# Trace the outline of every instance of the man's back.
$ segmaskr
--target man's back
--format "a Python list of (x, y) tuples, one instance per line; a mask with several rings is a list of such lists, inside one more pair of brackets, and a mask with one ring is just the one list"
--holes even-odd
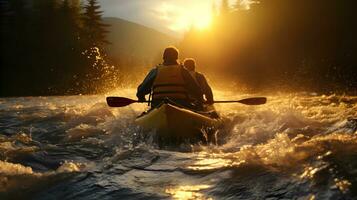
[(195, 75), (194, 75), (201, 90), (206, 99), (207, 103), (212, 104), (214, 102), (212, 89), (211, 88), (208, 83), (207, 80), (204, 75), (198, 72), (194, 72)]
[(145, 100), (145, 96), (151, 92), (153, 92), (152, 95), (153, 106), (157, 105), (157, 104), (165, 99), (169, 99), (178, 102), (181, 104), (185, 103), (186, 105), (196, 101), (200, 103), (202, 102), (201, 95), (202, 97), (202, 92), (196, 81), (192, 77), (187, 70), (182, 67), (183, 66), (176, 64), (171, 65), (160, 65), (153, 69), (149, 73), (144, 80), (138, 87), (137, 96), (139, 100)]
[(178, 63), (178, 57), (179, 53), (177, 48), (173, 47), (169, 47), (164, 50), (163, 56), (163, 63), (151, 70), (144, 80), (139, 86), (137, 92), (137, 96), (140, 101), (145, 101), (145, 95), (153, 93), (152, 100), (152, 106), (155, 106), (160, 103), (166, 99), (169, 99), (179, 104), (191, 106), (193, 102), (197, 102), (201, 107), (203, 100), (203, 95), (201, 90), (198, 84), (190, 74), (183, 66)]
[(202, 91), (202, 95), (204, 95), (208, 104), (213, 104), (214, 100), (213, 98), (213, 94), (212, 90), (207, 81), (204, 75), (200, 73), (195, 71), (196, 64), (194, 59), (190, 58), (189, 59), (185, 59), (184, 64), (185, 67), (189, 72), (191, 76), (199, 86), (201, 91)]
[(187, 82), (184, 77), (183, 72), (182, 66), (178, 65), (172, 65), (168, 66), (160, 65), (157, 68), (157, 75), (154, 81), (152, 88), (153, 93), (152, 94), (152, 98), (153, 102), (156, 101), (161, 101), (165, 99), (178, 100), (182, 100), (191, 101), (193, 97), (189, 90)]

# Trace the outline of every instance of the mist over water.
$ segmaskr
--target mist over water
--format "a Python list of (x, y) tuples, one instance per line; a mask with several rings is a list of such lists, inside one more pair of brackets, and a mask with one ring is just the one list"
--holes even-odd
[[(142, 130), (134, 124), (134, 119), (146, 109), (146, 105), (134, 105), (123, 108), (109, 108), (105, 103), (105, 96), (83, 96), (4, 98), (0, 99), (0, 199), (176, 199), (352, 199), (357, 199), (357, 96), (319, 95), (311, 93), (288, 93), (275, 95), (259, 94), (268, 97), (268, 104), (260, 106), (248, 106), (237, 104), (217, 104), (216, 107), (226, 122), (225, 130), (220, 131), (229, 133), (224, 140), (224, 144), (206, 146), (185, 144), (160, 150), (153, 138), (143, 134)], [(218, 90), (215, 94), (216, 100), (229, 100), (255, 96), (251, 94), (236, 94)], [(132, 88), (112, 93), (119, 96), (134, 97), (135, 92)]]

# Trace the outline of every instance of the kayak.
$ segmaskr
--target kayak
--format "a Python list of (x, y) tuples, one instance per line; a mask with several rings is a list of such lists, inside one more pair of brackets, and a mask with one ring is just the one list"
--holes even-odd
[(205, 138), (207, 140), (207, 130), (213, 130), (218, 128), (221, 126), (222, 122), (221, 118), (217, 115), (213, 107), (209, 108), (204, 112), (193, 111), (186, 108), (179, 107), (175, 105), (168, 103), (163, 103), (157, 107), (152, 109), (147, 112), (136, 118), (135, 123), (142, 127), (145, 131), (153, 130), (156, 134), (158, 136), (162, 138), (173, 138), (188, 139), (201, 138), (202, 140), (202, 135), (206, 135)]

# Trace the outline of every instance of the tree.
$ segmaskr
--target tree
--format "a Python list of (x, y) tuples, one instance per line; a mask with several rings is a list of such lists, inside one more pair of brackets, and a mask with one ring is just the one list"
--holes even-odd
[(102, 15), (103, 11), (100, 11), (100, 6), (96, 0), (88, 0), (88, 4), (84, 6), (83, 25), (83, 36), (85, 40), (85, 43), (89, 45), (89, 49), (91, 47), (98, 47), (100, 48), (107, 44), (106, 36), (107, 30), (105, 29), (108, 25), (104, 24), (102, 21)]
[(104, 49), (104, 46), (109, 43), (106, 38), (106, 34), (107, 32), (106, 28), (109, 25), (104, 24), (102, 20), (102, 11), (100, 11), (100, 6), (96, 0), (88, 0), (86, 5), (84, 7), (84, 13), (82, 18), (83, 26), (81, 35), (83, 47), (82, 57), (85, 59), (85, 71), (78, 76), (78, 82), (84, 87), (91, 91), (89, 92), (96, 92), (103, 91), (103, 87), (106, 89), (112, 89), (116, 83), (113, 82), (118, 82), (119, 74), (118, 70), (115, 66), (111, 65), (107, 62), (107, 56)]
[[(18, 80), (19, 84), (23, 83), (23, 78), (26, 73), (24, 70), (24, 66), (26, 66), (26, 59), (28, 56), (25, 48), (28, 42), (28, 33), (27, 28), (29, 24), (29, 12), (27, 8), (26, 0), (9, 0), (1, 2), (1, 26), (0, 30), (1, 36), (1, 56), (0, 63), (1, 61), (0, 82), (0, 95), (7, 94), (13, 95), (15, 90), (20, 90), (22, 89), (10, 83), (16, 78)], [(23, 55), (21, 59), (18, 59), (18, 55)]]
[[(113, 66), (108, 64), (103, 47), (107, 42), (105, 38), (106, 26), (102, 21), (100, 8), (96, 0), (88, 0), (88, 4), (83, 7), (81, 5), (80, 0), (6, 0), (0, 3), (1, 9), (1, 65), (0, 96), (31, 95), (56, 95), (86, 93), (92, 93), (97, 92), (100, 87), (109, 80), (118, 81), (118, 70)], [(111, 82), (106, 85), (107, 88), (113, 87), (115, 82)]]
[[(205, 68), (215, 70), (226, 73), (225, 77), (231, 77), (240, 83), (244, 82), (245, 86), (253, 88), (262, 87), (269, 88), (284, 84), (290, 88), (308, 88), (312, 90), (325, 90), (344, 91), (349, 88), (354, 90), (357, 86), (356, 54), (357, 44), (357, 18), (355, 13), (356, 1), (350, 0), (339, 1), (335, 0), (268, 0), (250, 1), (250, 3), (255, 2), (249, 9), (245, 9), (237, 7), (229, 12), (228, 1), (222, 1), (221, 15), (215, 18), (215, 25), (213, 33), (192, 33), (186, 35), (181, 45), (182, 54), (192, 54), (196, 52), (202, 52), (194, 56), (202, 63), (206, 63)], [(215, 35), (211, 39), (206, 36), (210, 34)], [(204, 43), (200, 42), (200, 38), (205, 38)], [(256, 80), (261, 82), (254, 82)]]

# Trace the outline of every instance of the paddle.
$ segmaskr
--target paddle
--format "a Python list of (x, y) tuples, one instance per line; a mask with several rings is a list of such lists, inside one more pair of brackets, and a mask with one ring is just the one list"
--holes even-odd
[[(107, 100), (107, 104), (111, 107), (124, 107), (134, 103), (147, 103), (150, 101), (145, 101), (139, 102), (139, 101), (123, 97), (107, 97), (106, 100)], [(248, 98), (240, 100), (234, 101), (214, 101), (214, 103), (239, 103), (247, 105), (261, 105), (266, 103), (267, 99), (266, 97), (256, 97), (252, 98)]]
[(266, 103), (267, 102), (267, 98), (265, 97), (254, 97), (252, 98), (248, 98), (240, 100), (234, 101), (214, 101), (214, 103), (239, 103), (247, 105), (261, 105)]

